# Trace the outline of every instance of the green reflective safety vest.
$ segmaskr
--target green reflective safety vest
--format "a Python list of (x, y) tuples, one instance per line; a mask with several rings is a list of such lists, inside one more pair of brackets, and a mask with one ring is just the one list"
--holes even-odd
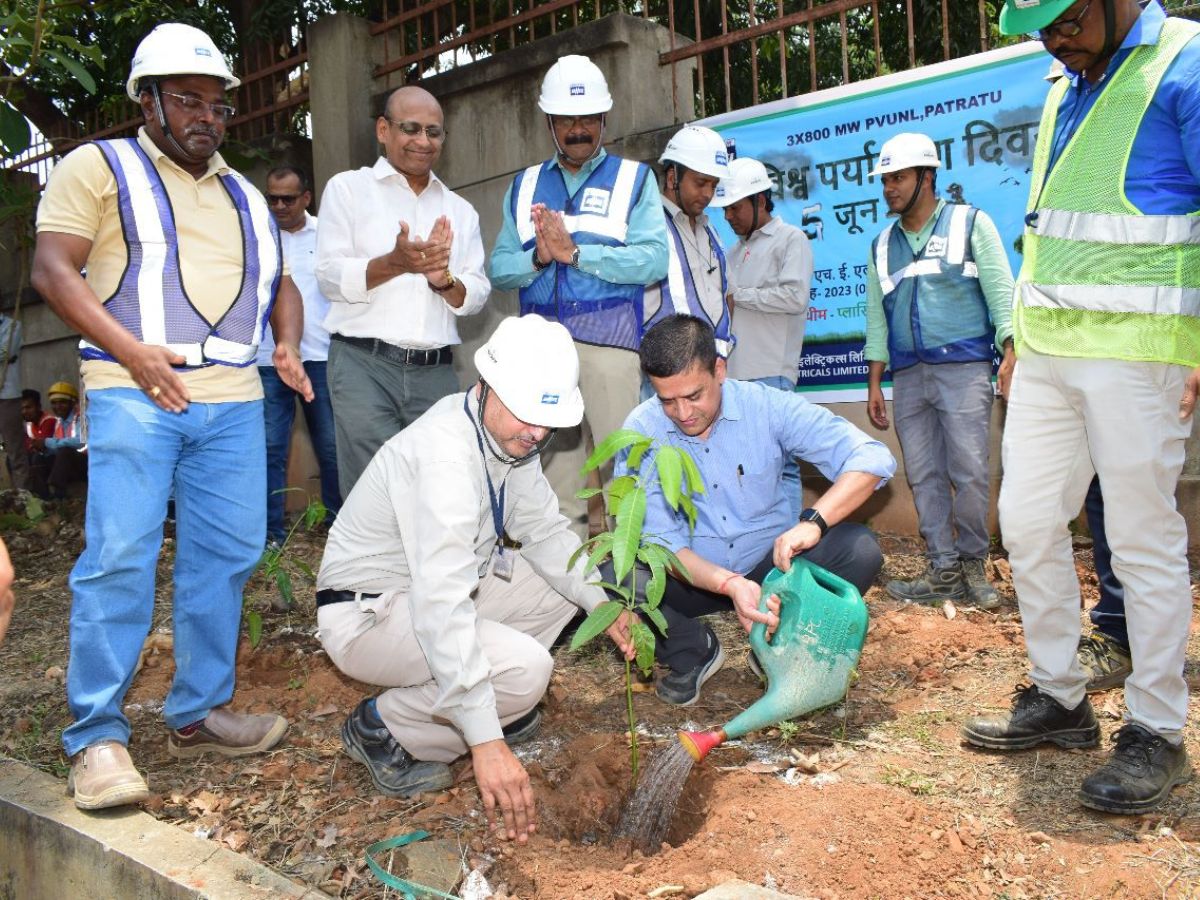
[(1064, 78), (1052, 87), (1044, 109), (1034, 155), (1029, 206), (1033, 225), (1026, 228), (1023, 244), (1024, 258), (1015, 289), (1014, 340), (1019, 355), (1025, 347), (1047, 355), (1151, 361), (1196, 366), (1200, 364), (1200, 211), (1185, 215), (1145, 215), (1130, 202), (1124, 191), (1126, 170), (1140, 123), (1172, 61), (1200, 29), (1200, 24), (1170, 18), (1165, 22), (1157, 44), (1134, 47), (1070, 140), (1047, 178), (1057, 112), (1070, 83)]

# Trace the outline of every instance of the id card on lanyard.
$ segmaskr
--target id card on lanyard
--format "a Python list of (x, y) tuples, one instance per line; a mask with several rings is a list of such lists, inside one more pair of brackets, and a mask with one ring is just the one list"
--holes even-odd
[[(492, 572), (499, 578), (507, 582), (512, 580), (514, 568), (514, 548), (505, 536), (504, 523), (504, 510), (506, 483), (502, 482), (499, 492), (496, 491), (486, 464), (486, 458), (482, 437), (479, 432), (480, 425), (476, 425), (476, 435), (487, 485), (496, 539), (492, 555)], [(470, 417), (467, 397), (464, 397), (464, 412)]]

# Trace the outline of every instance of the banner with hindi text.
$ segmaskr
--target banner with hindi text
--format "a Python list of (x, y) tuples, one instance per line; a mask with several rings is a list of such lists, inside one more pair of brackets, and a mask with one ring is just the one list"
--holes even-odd
[[(883, 142), (901, 132), (921, 132), (934, 139), (942, 165), (936, 178), (939, 195), (950, 202), (967, 202), (986, 212), (994, 221), (1007, 248), (1014, 274), (1020, 266), (1016, 243), (1022, 231), (1029, 186), (1029, 172), (1042, 107), (1049, 86), (1045, 79), (1051, 59), (1037, 42), (1029, 42), (936, 65), (716, 116), (700, 122), (720, 132), (735, 155), (762, 160), (775, 182), (775, 215), (805, 231), (812, 243), (815, 267), (807, 316), (807, 329), (797, 388), (822, 402), (865, 401), (867, 364), (864, 357), (867, 261), (872, 240), (888, 222), (880, 181), (870, 176)], [(718, 210), (710, 207), (710, 217), (728, 250), (737, 240)]]

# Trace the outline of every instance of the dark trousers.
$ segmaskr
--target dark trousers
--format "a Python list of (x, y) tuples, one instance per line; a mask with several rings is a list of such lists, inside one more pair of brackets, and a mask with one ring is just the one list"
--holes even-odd
[(273, 367), (258, 367), (263, 386), (267, 457), (267, 538), (281, 541), (286, 537), (285, 514), (287, 478), (286, 473), (297, 398), (300, 403), (318, 465), (322, 501), (327, 510), (326, 522), (331, 524), (341, 505), (341, 495), (339, 489), (334, 418), (326, 374), (326, 361), (305, 361), (303, 365), (313, 387), (314, 399), (311, 403), (304, 400), (281, 380)]
[(1125, 613), (1124, 590), (1113, 569), (1111, 562), (1112, 556), (1106, 536), (1103, 498), (1100, 481), (1097, 475), (1092, 481), (1085, 500), (1085, 513), (1093, 541), (1093, 558), (1099, 586), (1100, 600), (1090, 612), (1090, 618), (1095, 628), (1128, 649), (1129, 641)]
[(66, 497), (68, 487), (71, 483), (87, 481), (88, 471), (88, 457), (86, 451), (68, 447), (61, 447), (54, 452), (48, 476), (48, 486), (50, 497), (61, 499)]
[[(708, 646), (707, 637), (708, 626), (696, 618), (711, 613), (732, 611), (732, 603), (727, 596), (700, 589), (673, 577), (668, 579), (660, 609), (668, 624), (667, 636), (656, 632), (656, 660), (674, 671), (685, 672), (697, 666), (703, 659)], [(865, 595), (882, 567), (883, 557), (875, 536), (867, 527), (856, 523), (842, 523), (833, 527), (817, 545), (804, 554), (805, 558), (848, 581)], [(773, 567), (771, 549), (745, 577), (760, 584)], [(639, 594), (650, 576), (647, 569), (638, 573)], [(610, 568), (602, 574), (611, 581), (612, 572)]]

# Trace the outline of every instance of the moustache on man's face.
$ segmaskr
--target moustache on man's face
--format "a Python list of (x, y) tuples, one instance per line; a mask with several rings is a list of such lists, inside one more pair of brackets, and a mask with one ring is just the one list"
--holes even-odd
[(589, 136), (585, 135), (571, 135), (566, 138), (565, 144), (568, 146), (579, 145), (591, 145), (593, 142)]

